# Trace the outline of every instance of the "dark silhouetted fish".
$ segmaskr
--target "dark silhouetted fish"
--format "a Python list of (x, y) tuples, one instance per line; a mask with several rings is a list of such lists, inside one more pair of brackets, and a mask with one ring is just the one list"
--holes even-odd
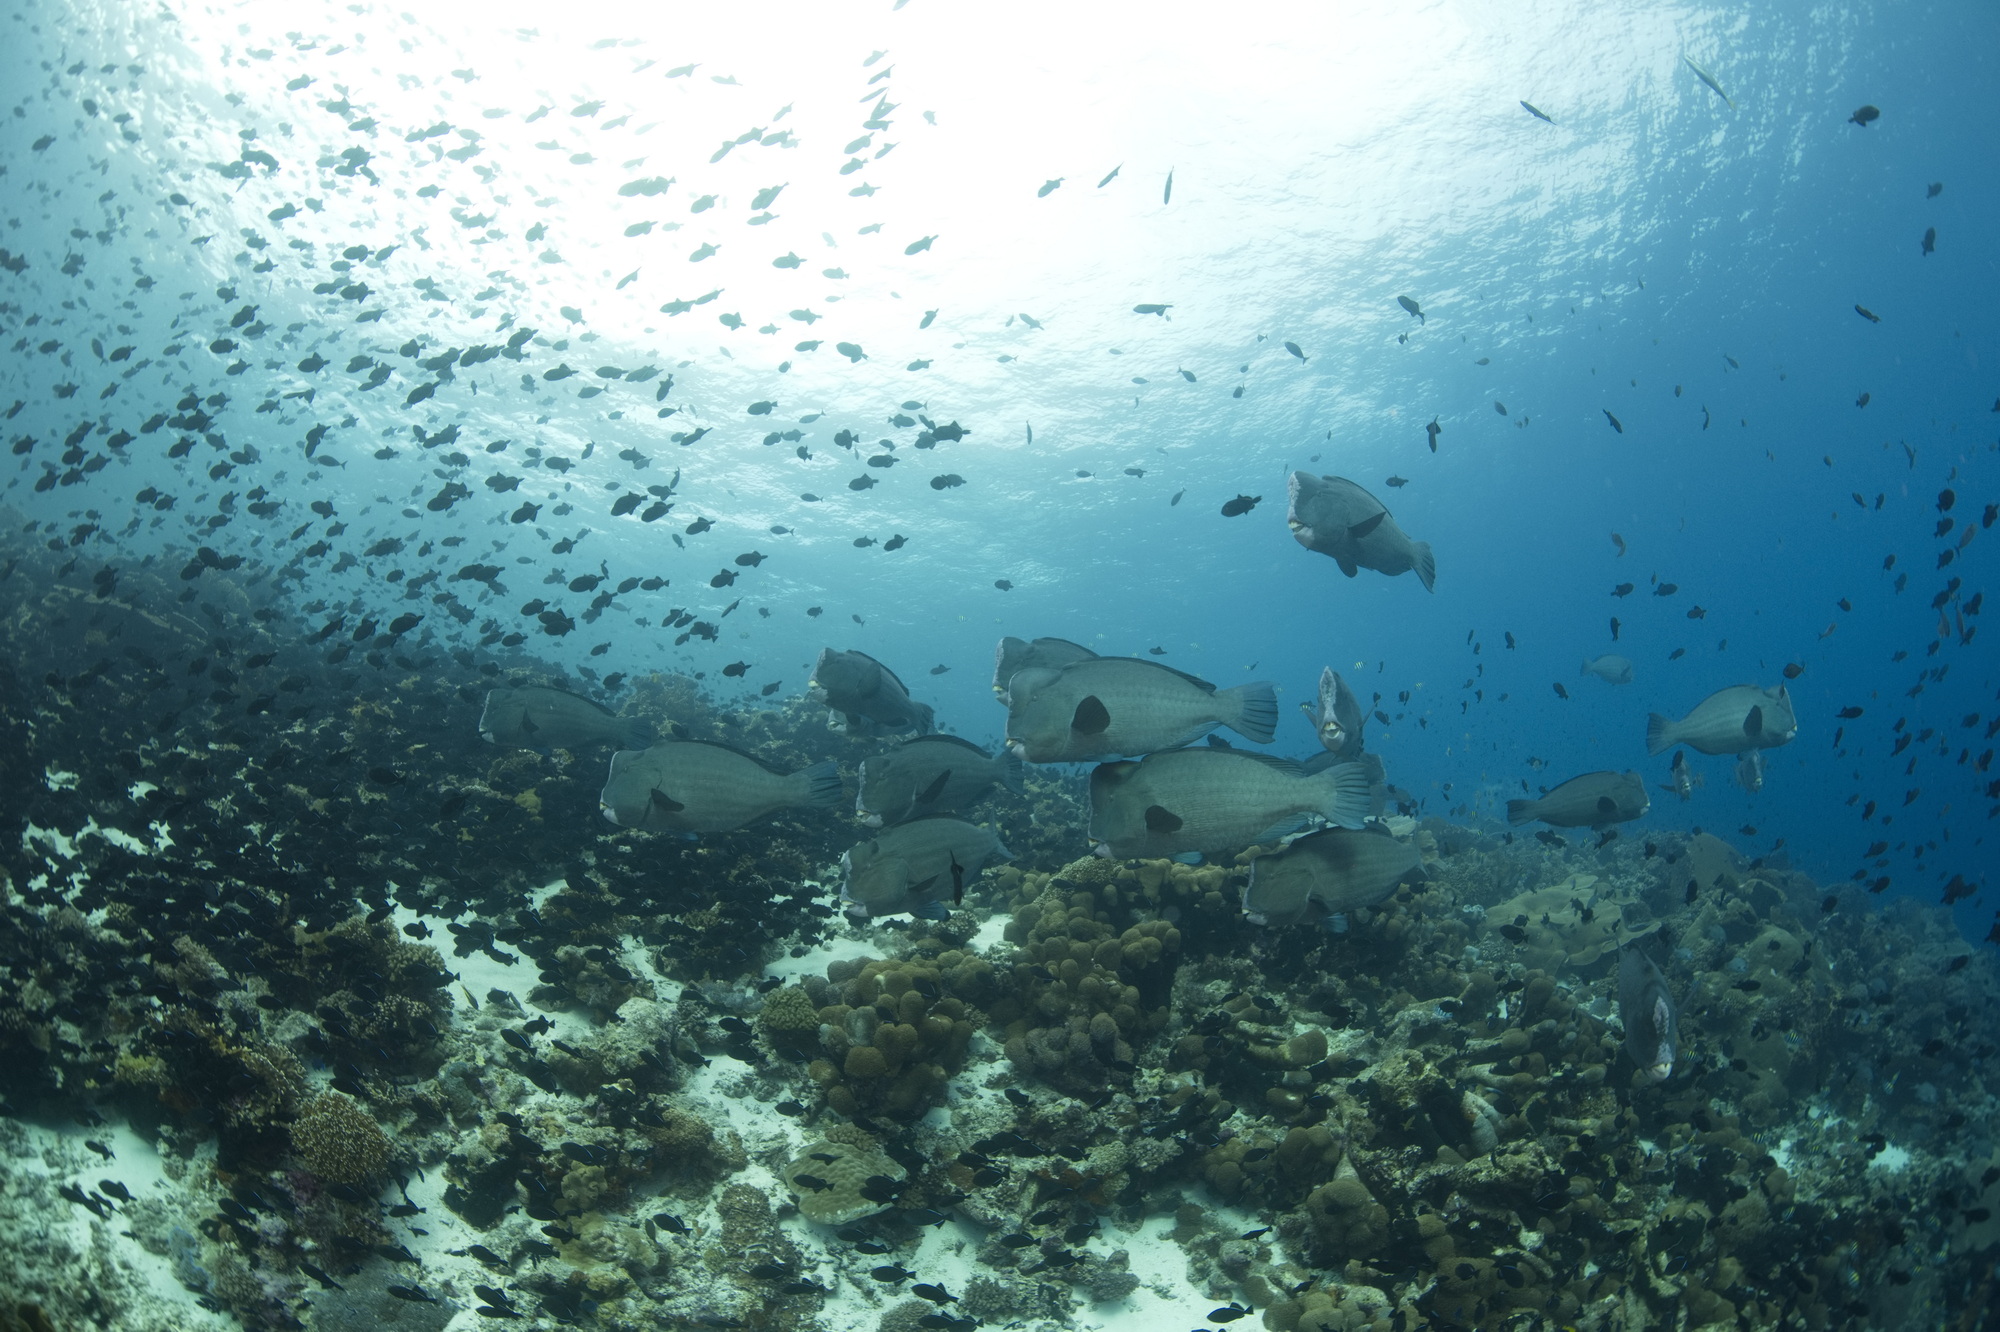
[(1242, 897), (1243, 910), (1254, 919), (1271, 925), (1299, 922), (1313, 906), (1330, 916), (1381, 903), (1401, 885), (1422, 877), (1421, 857), (1415, 845), (1398, 840), (1377, 826), (1366, 829), (1328, 828), (1297, 839), (1282, 851), (1254, 859)]
[(1659, 967), (1633, 944), (1627, 944), (1619, 953), (1619, 1014), (1625, 1029), (1624, 1048), (1646, 1083), (1660, 1083), (1671, 1076), (1677, 1056), (1677, 1009)]
[(1123, 657), (1086, 659), (1057, 669), (1034, 667), (1016, 671), (1009, 680), (1008, 746), (1032, 763), (1072, 762), (1114, 755), (1146, 754), (1188, 743), (1218, 726), (1226, 726), (1256, 743), (1270, 743), (1278, 715), (1273, 687), (1264, 681), (1220, 690), (1208, 682), (1155, 662)]
[(1013, 856), (990, 829), (948, 817), (935, 815), (895, 826), (851, 848), (841, 859), (845, 874), (843, 897), (852, 913), (876, 917), (907, 912), (929, 919), (943, 919), (987, 864), (1013, 860)]
[(1392, 576), (1413, 570), (1427, 591), (1433, 589), (1435, 566), (1430, 544), (1411, 540), (1380, 501), (1353, 481), (1333, 476), (1316, 477), (1300, 470), (1291, 473), (1288, 525), (1301, 546), (1333, 558), (1344, 574), (1352, 578), (1364, 567)]
[(1638, 818), (1647, 812), (1650, 801), (1639, 773), (1629, 771), (1621, 773), (1602, 771), (1584, 774), (1564, 782), (1537, 800), (1516, 799), (1508, 801), (1507, 816), (1510, 826), (1539, 820), (1555, 827), (1589, 827), (1595, 829)]
[(723, 745), (699, 741), (666, 741), (643, 750), (617, 752), (599, 801), (605, 818), (624, 827), (689, 834), (726, 832), (785, 807), (830, 807), (841, 802), (842, 788), (836, 766), (829, 760), (789, 774), (775, 770), (754, 757)]
[(478, 727), (484, 740), (509, 747), (573, 749), (596, 744), (642, 745), (650, 738), (649, 729), (643, 722), (618, 716), (600, 704), (562, 690), (543, 686), (496, 688), (488, 692)]
[(1300, 707), (1314, 726), (1315, 732), (1324, 749), (1342, 759), (1352, 759), (1363, 751), (1363, 728), (1368, 717), (1357, 697), (1339, 674), (1330, 667), (1324, 667), (1319, 681), (1316, 705), (1301, 702)]
[(934, 714), (931, 706), (915, 702), (892, 671), (865, 653), (827, 648), (821, 651), (809, 683), (812, 700), (830, 708), (830, 725), (851, 734), (888, 734), (911, 731), (924, 734), (932, 730)]
[(1100, 853), (1119, 858), (1218, 854), (1276, 838), (1314, 815), (1341, 827), (1359, 828), (1370, 813), (1369, 775), (1362, 763), (1341, 763), (1309, 775), (1299, 765), (1274, 757), (1231, 748), (1202, 747), (1165, 750), (1140, 760), (1100, 764), (1091, 775), (1089, 837)]
[(996, 648), (993, 690), (1003, 704), (1008, 700), (1008, 684), (1017, 671), (1030, 667), (1059, 669), (1074, 662), (1095, 658), (1098, 654), (1068, 640), (1046, 637), (1029, 641), (1010, 636), (1001, 638)]
[(1797, 725), (1792, 704), (1784, 684), (1772, 691), (1753, 685), (1731, 686), (1711, 694), (1677, 722), (1657, 713), (1650, 714), (1647, 731), (1648, 754), (1656, 755), (1682, 743), (1700, 752), (1713, 755), (1741, 753), (1751, 749), (1776, 747), (1787, 743), (1796, 736)]
[(924, 816), (963, 809), (979, 799), (996, 784), (1018, 793), (1023, 791), (1021, 758), (1009, 752), (996, 757), (968, 742), (946, 734), (915, 738), (886, 753), (868, 756), (861, 764), (857, 812), (871, 826), (900, 823)]

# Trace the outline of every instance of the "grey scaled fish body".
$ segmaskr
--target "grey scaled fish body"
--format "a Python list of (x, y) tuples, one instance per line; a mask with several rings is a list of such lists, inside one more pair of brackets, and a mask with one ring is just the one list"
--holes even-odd
[(1019, 793), (1023, 789), (1021, 759), (1010, 752), (996, 757), (955, 736), (933, 735), (910, 740), (890, 751), (868, 757), (861, 764), (857, 811), (870, 826), (903, 823), (911, 819), (966, 808), (997, 784)]
[(1290, 761), (1240, 750), (1203, 747), (1156, 752), (1141, 760), (1101, 764), (1091, 774), (1089, 838), (1102, 856), (1159, 858), (1231, 851), (1280, 835), (1314, 814), (1339, 827), (1359, 828), (1369, 810), (1369, 778), (1362, 764), (1338, 764), (1310, 776)]
[(1008, 748), (1034, 763), (1072, 762), (1109, 756), (1145, 754), (1186, 744), (1221, 724), (1259, 744), (1271, 741), (1278, 714), (1273, 686), (1264, 681), (1224, 689), (1157, 663), (1130, 658), (1102, 657), (1075, 662), (1059, 669), (1032, 667), (1016, 672), (1009, 682)]
[(829, 760), (788, 775), (770, 768), (753, 757), (723, 745), (698, 741), (666, 741), (643, 750), (614, 753), (600, 802), (604, 817), (623, 827), (690, 834), (727, 832), (784, 807), (830, 807), (841, 802), (842, 789), (836, 766)]
[(1642, 817), (1649, 809), (1649, 797), (1639, 773), (1629, 771), (1621, 773), (1602, 771), (1583, 774), (1559, 785), (1537, 800), (1516, 799), (1508, 801), (1507, 816), (1511, 826), (1538, 820), (1556, 827), (1601, 827)]
[(1677, 1008), (1660, 969), (1635, 947), (1630, 944), (1620, 950), (1618, 979), (1620, 1016), (1625, 1028), (1624, 1046), (1646, 1083), (1659, 1083), (1671, 1076), (1677, 1056)]
[(1352, 480), (1297, 471), (1290, 476), (1288, 525), (1300, 545), (1333, 558), (1346, 576), (1355, 577), (1361, 567), (1393, 576), (1413, 570), (1427, 591), (1434, 587), (1435, 565), (1430, 544), (1411, 540), (1380, 501)]
[(1677, 722), (1657, 713), (1650, 714), (1647, 731), (1648, 754), (1657, 755), (1681, 743), (1707, 755), (1738, 754), (1751, 749), (1773, 748), (1790, 742), (1796, 736), (1797, 722), (1787, 688), (1781, 684), (1774, 691), (1751, 685), (1733, 686), (1714, 692)]
[(934, 711), (927, 705), (915, 702), (892, 671), (865, 653), (825, 648), (819, 656), (810, 681), (813, 699), (831, 709), (830, 725), (851, 734), (889, 734), (911, 731), (923, 734), (932, 730)]
[(604, 743), (623, 745), (643, 744), (650, 737), (643, 723), (617, 715), (593, 701), (546, 685), (496, 688), (488, 692), (478, 727), (484, 740), (509, 747), (572, 749)]
[(1008, 684), (1018, 671), (1032, 667), (1059, 669), (1074, 662), (1091, 659), (1099, 654), (1065, 639), (1044, 637), (1029, 641), (1010, 636), (1001, 638), (997, 646), (993, 690), (1004, 705), (1008, 700)]
[(1325, 750), (1343, 760), (1357, 757), (1363, 748), (1363, 729), (1367, 717), (1356, 696), (1341, 676), (1330, 667), (1325, 667), (1320, 678), (1316, 705), (1301, 703), (1300, 707), (1314, 726), (1317, 735)]
[(1422, 877), (1421, 857), (1415, 845), (1397, 840), (1382, 828), (1328, 828), (1297, 839), (1281, 851), (1254, 859), (1242, 899), (1243, 910), (1263, 923), (1285, 924), (1300, 921), (1313, 906), (1330, 916), (1378, 904), (1404, 883)]
[(1583, 661), (1580, 673), (1593, 675), (1611, 685), (1624, 685), (1632, 682), (1634, 669), (1633, 664), (1628, 658), (1615, 654), (1608, 654)]
[(852, 913), (874, 917), (908, 912), (929, 919), (943, 919), (987, 864), (1010, 862), (1014, 857), (991, 830), (950, 817), (933, 816), (892, 827), (856, 845), (843, 855), (845, 874), (843, 897)]

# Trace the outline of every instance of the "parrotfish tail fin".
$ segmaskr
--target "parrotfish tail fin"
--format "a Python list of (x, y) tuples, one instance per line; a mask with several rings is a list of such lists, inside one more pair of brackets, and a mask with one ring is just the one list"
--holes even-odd
[(1316, 811), (1335, 826), (1359, 830), (1365, 824), (1370, 808), (1370, 773), (1367, 765), (1356, 761), (1337, 765), (1310, 779), (1321, 784), (1322, 800)]
[(992, 860), (999, 863), (1006, 863), (1014, 861), (1016, 857), (1003, 843), (997, 843), (992, 854)]
[(806, 780), (807, 792), (801, 804), (813, 807), (831, 807), (843, 803), (843, 789), (837, 765), (834, 761), (829, 760), (812, 765), (798, 775)]
[(622, 742), (626, 747), (634, 749), (645, 749), (656, 742), (657, 734), (650, 723), (642, 719), (632, 718), (623, 720), (624, 733)]
[(930, 705), (912, 703), (917, 718), (916, 735), (926, 735), (932, 733), (935, 728), (935, 711)]
[(1673, 723), (1669, 718), (1657, 713), (1650, 713), (1648, 719), (1646, 741), (1649, 756), (1656, 756), (1673, 747), (1677, 740), (1670, 736)]
[(1024, 765), (1020, 755), (1011, 751), (1003, 751), (998, 761), (999, 765), (998, 781), (1000, 785), (1017, 794), (1025, 794), (1024, 775)]
[(1426, 542), (1412, 542), (1412, 562), (1414, 571), (1427, 591), (1434, 591), (1435, 563), (1431, 545)]
[(1510, 799), (1507, 804), (1507, 817), (1510, 825), (1517, 826), (1534, 820), (1536, 816), (1533, 811), (1533, 807), (1536, 802), (1522, 799)]
[(1191, 851), (1177, 854), (1171, 858), (1174, 862), (1190, 865), (1198, 865), (1202, 863), (1203, 858), (1201, 853)]
[(1278, 720), (1278, 710), (1274, 687), (1270, 682), (1253, 682), (1224, 692), (1234, 694), (1241, 709), (1236, 719), (1225, 724), (1246, 738), (1258, 744), (1269, 744), (1273, 739)]

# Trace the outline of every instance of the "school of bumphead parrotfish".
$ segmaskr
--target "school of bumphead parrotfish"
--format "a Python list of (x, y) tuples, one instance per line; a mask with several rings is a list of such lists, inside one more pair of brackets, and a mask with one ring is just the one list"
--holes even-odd
[[(1316, 1332), (1809, 1332), (2000, 1324), (2000, 956), (1959, 932), (1993, 874), (1976, 809), (2000, 819), (1991, 665), (1975, 655), (1990, 485), (1991, 309), (1951, 219), (1991, 214), (1984, 176), (1947, 196), (1922, 135), (1957, 82), (1880, 69), (1859, 11), (1814, 12), (1804, 33), (1926, 113), (1824, 87), (1749, 91), (1755, 56), (1799, 19), (1751, 4), (1732, 46), (1573, 61), (1595, 84), (1491, 90), (1410, 62), (1407, 15), (1263, 33), (1241, 51), (1385, 79), (1356, 93), (1353, 143), (1317, 129), (1269, 159), (1129, 109), (1190, 38), (1102, 53), (1081, 11), (1067, 43), (1125, 102), (1058, 98), (1019, 15), (698, 10), (511, 20), (483, 13), (22, 0), (0, 49), (0, 334), (0, 991), (0, 1332), (449, 1332), (481, 1320), (549, 1331), (972, 1332), (982, 1328)], [(1776, 211), (1849, 227), (1855, 288), (1794, 293)], [(1318, 123), (1282, 76), (1239, 89), (1225, 65), (1181, 90), (1192, 117)], [(1772, 259), (1712, 311), (1717, 252)], [(1976, 65), (1992, 22), (1926, 11)], [(1225, 58), (1269, 19), (1250, 13), (1199, 39)], [(1508, 40), (1581, 41), (1498, 12)]]

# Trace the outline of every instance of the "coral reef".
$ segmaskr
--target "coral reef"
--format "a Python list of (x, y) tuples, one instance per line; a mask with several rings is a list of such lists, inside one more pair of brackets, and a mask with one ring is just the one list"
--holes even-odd
[(830, 1000), (819, 1009), (820, 1041), (825, 1057), (813, 1060), (807, 1071), (834, 1111), (851, 1118), (881, 1114), (907, 1119), (920, 1115), (941, 1097), (950, 1074), (962, 1066), (976, 1024), (966, 1001), (945, 989), (962, 979), (975, 991), (980, 987), (977, 967), (969, 975), (962, 954), (946, 952), (934, 964), (921, 961), (858, 960), (829, 965), (824, 997)]
[[(13, 1248), (10, 1317), (27, 1327), (165, 1326), (110, 1255), (124, 1236), (169, 1279), (251, 1326), (441, 1325), (489, 1286), (548, 1324), (799, 1327), (957, 1319), (1058, 1323), (1141, 1294), (1141, 1247), (1168, 1217), (1192, 1288), (1255, 1310), (1277, 1332), (1406, 1326), (1935, 1326), (1987, 1299), (2000, 1207), (1989, 1012), (2000, 972), (1934, 909), (1819, 882), (1710, 834), (1631, 836), (1597, 846), (1507, 838), (1465, 814), (1415, 827), (1429, 879), (1321, 928), (1258, 928), (1238, 910), (1248, 857), (1209, 865), (1074, 858), (1083, 819), (1072, 774), (1031, 772), (1026, 796), (994, 796), (997, 829), (1021, 859), (992, 873), (946, 921), (842, 921), (826, 874), (850, 836), (834, 816), (801, 812), (697, 843), (596, 828), (584, 756), (487, 749), (460, 724), (487, 684), (528, 666), (469, 652), (399, 690), (368, 686), (229, 598), (189, 611), (102, 604), (32, 548), (0, 594), (11, 624), (61, 623), (0, 672), (0, 778), (13, 828), (0, 842), (0, 1182), (21, 1215), (76, 1223)], [(783, 768), (868, 752), (797, 702), (764, 710), (718, 707), (686, 676), (635, 679), (630, 709), (665, 731), (738, 743)], [(271, 670), (279, 701), (254, 714), (193, 699), (200, 742), (121, 721), (166, 673), (229, 648), (227, 671)], [(1658, 958), (1680, 1012), (1675, 1075), (1648, 1085), (1624, 1051), (1614, 957), (1636, 939)], [(161, 1184), (117, 1198), (125, 1168), (77, 1144), (104, 1116), (161, 1152)], [(973, 1230), (948, 1284), (933, 1270), (953, 1219)], [(166, 607), (180, 592), (141, 569), (129, 581)], [(117, 626), (146, 642), (145, 661), (105, 647)], [(58, 1146), (33, 1148), (29, 1120), (68, 1127)], [(413, 758), (451, 777), (418, 794)], [(342, 702), (288, 716), (293, 695)]]
[(374, 1118), (347, 1096), (330, 1092), (311, 1101), (290, 1127), (294, 1147), (304, 1168), (328, 1183), (361, 1186), (379, 1180), (389, 1164), (393, 1148)]

